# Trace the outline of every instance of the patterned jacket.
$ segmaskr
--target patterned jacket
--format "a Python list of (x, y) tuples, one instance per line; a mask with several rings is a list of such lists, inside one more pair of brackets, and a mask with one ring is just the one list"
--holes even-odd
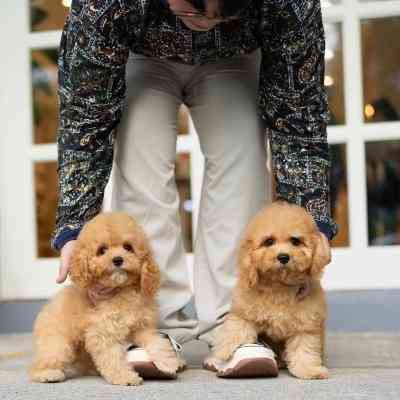
[(125, 67), (130, 51), (189, 64), (201, 64), (253, 51), (261, 46), (262, 58), (258, 96), (259, 111), (266, 124), (266, 137), (270, 142), (278, 196), (304, 207), (312, 214), (321, 231), (331, 238), (336, 234), (337, 228), (330, 215), (329, 194), (329, 179), (330, 164), (326, 127), (329, 117), (326, 93), (324, 89), (324, 59), (325, 41), (319, 0), (253, 0), (238, 20), (220, 23), (212, 30), (205, 32), (192, 31), (166, 9), (159, 0), (74, 0), (62, 34), (59, 56), (59, 93), (60, 105), (58, 139), (59, 200), (56, 225), (51, 241), (53, 248), (60, 249), (65, 242), (76, 237), (85, 222), (101, 211), (104, 189), (109, 177), (113, 159), (113, 143), (124, 105), (125, 81)]

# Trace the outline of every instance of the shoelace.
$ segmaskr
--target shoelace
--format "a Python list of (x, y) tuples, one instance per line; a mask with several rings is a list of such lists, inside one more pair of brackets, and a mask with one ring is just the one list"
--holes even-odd
[(182, 351), (182, 347), (173, 337), (166, 333), (162, 332), (160, 332), (161, 335), (167, 338), (170, 342), (172, 346), (176, 353), (178, 353)]

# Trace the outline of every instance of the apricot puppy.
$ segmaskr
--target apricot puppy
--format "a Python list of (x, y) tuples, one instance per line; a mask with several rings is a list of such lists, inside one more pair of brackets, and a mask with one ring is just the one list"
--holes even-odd
[[(120, 385), (139, 385), (143, 379), (126, 362), (126, 349), (128, 341), (144, 348), (158, 369), (168, 374), (175, 374), (179, 366), (179, 361), (168, 339), (163, 338), (156, 332), (158, 313), (155, 297), (160, 283), (160, 272), (154, 260), (145, 234), (132, 217), (124, 213), (104, 213), (97, 216), (85, 225), (79, 235), (71, 263), (70, 275), (73, 284), (63, 289), (39, 313), (34, 326), (35, 356), (30, 372), (30, 379), (37, 382), (59, 382), (71, 377), (100, 373), (108, 383)], [(95, 285), (111, 294), (111, 298), (93, 304), (88, 297), (88, 289)]]
[[(261, 210), (249, 223), (240, 246), (238, 280), (234, 291), (231, 310), (216, 335), (213, 357), (225, 361), (230, 359), (237, 347), (243, 344), (256, 342), (259, 336), (265, 340), (278, 355), (278, 365), (287, 367), (291, 374), (302, 379), (323, 379), (328, 377), (328, 370), (323, 364), (324, 338), (324, 328), (326, 317), (326, 306), (324, 292), (320, 283), (323, 268), (331, 261), (323, 250), (321, 234), (312, 218), (305, 209), (282, 201), (277, 201)], [(301, 292), (306, 286), (310, 292), (303, 299)]]

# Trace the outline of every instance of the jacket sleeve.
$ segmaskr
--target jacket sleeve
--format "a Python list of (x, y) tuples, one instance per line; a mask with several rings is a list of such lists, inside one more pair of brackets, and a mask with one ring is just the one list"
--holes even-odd
[(105, 186), (109, 178), (113, 159), (113, 144), (115, 131), (121, 117), (125, 91), (125, 67), (129, 52), (125, 37), (127, 10), (122, 9), (120, 1), (74, 0), (62, 34), (59, 53), (59, 126), (57, 135), (58, 159), (59, 196), (55, 228), (51, 240), (52, 247), (58, 251), (69, 240), (76, 238), (84, 223), (98, 213), (101, 209)]
[(329, 117), (327, 98), (324, 86), (324, 63), (325, 41), (321, 12), (320, 0), (262, 0), (261, 12), (260, 43), (262, 50), (262, 59), (258, 100), (262, 117), (267, 125), (266, 137), (270, 142), (278, 197), (301, 206), (311, 213), (320, 230), (330, 239), (337, 233), (337, 226), (330, 215), (330, 200), (329, 187), (330, 159), (326, 128)]

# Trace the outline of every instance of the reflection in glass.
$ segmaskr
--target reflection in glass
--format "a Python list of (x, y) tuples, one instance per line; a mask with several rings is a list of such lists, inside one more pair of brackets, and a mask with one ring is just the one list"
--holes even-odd
[(395, 141), (373, 142), (366, 143), (366, 162), (368, 205), (368, 236), (370, 245), (400, 245), (400, 140)]
[[(365, 122), (395, 121), (400, 119), (400, 64), (399, 60), (400, 48), (400, 41), (396, 39), (400, 36), (400, 17), (392, 17), (388, 18), (379, 18), (363, 20), (361, 24), (362, 42), (363, 79), (364, 99), (364, 118)], [(390, 45), (383, 45), (389, 41)]]
[(57, 55), (58, 53), (56, 49), (48, 49), (44, 50), (35, 50), (31, 52), (32, 93), (33, 104), (34, 142), (36, 144), (51, 143), (56, 141), (56, 133), (58, 121), (57, 74)]
[(186, 153), (178, 153), (175, 167), (176, 183), (180, 198), (180, 204), (179, 208), (184, 244), (187, 252), (193, 252), (192, 227), (192, 207), (191, 192), (190, 169), (190, 154)]
[(30, 0), (31, 31), (35, 32), (37, 31), (60, 30), (62, 29), (68, 12), (68, 9), (71, 3), (71, 0)]
[(328, 96), (329, 106), (331, 117), (329, 125), (345, 124), (344, 95), (343, 63), (342, 48), (342, 32), (340, 23), (326, 23), (324, 26), (326, 39), (325, 60), (325, 86)]
[(347, 175), (346, 152), (346, 144), (336, 144), (334, 145), (330, 145), (331, 165), (330, 185), (331, 205), (331, 215), (339, 226), (339, 230), (332, 242), (332, 247), (338, 247), (349, 246), (349, 231), (348, 208), (348, 196)]
[(57, 162), (37, 162), (34, 166), (34, 179), (35, 189), (36, 211), (37, 246), (37, 251), (38, 257), (55, 257), (58, 255), (51, 249), (50, 240), (55, 224), (56, 212), (58, 193)]

